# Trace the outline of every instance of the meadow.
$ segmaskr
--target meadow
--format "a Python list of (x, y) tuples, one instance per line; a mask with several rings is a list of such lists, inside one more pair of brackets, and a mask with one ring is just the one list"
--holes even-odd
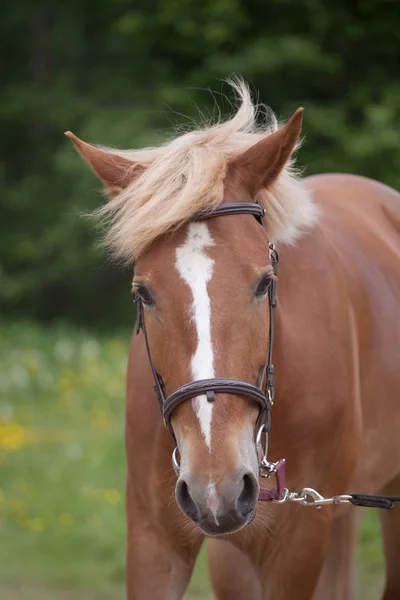
[[(101, 337), (79, 330), (60, 326), (45, 328), (29, 323), (16, 323), (1, 326), (0, 334), (0, 599), (5, 600), (116, 600), (124, 597), (125, 520), (124, 509), (124, 400), (126, 359), (129, 337), (121, 335)], [(360, 580), (360, 596), (362, 600), (376, 598), (383, 581), (383, 560), (375, 510), (365, 513), (358, 559)], [(211, 598), (204, 551), (200, 557), (187, 598)]]

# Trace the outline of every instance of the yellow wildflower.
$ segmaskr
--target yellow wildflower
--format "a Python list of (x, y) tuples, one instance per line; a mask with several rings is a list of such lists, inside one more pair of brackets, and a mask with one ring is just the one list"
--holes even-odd
[(28, 442), (28, 438), (27, 431), (22, 426), (17, 423), (13, 422), (9, 423), (4, 422), (0, 422), (0, 448), (8, 452), (16, 452), (22, 450), (26, 446)]
[(98, 499), (103, 502), (114, 505), (119, 504), (121, 501), (121, 495), (119, 491), (115, 489), (107, 489), (103, 490), (99, 490), (99, 491), (97, 495)]
[(13, 498), (8, 502), (9, 506), (14, 517), (14, 519), (20, 526), (24, 527), (28, 525), (28, 513), (26, 504), (22, 500)]
[(27, 522), (28, 528), (35, 532), (43, 532), (45, 529), (45, 524), (44, 519), (36, 517), (36, 518), (31, 519)]

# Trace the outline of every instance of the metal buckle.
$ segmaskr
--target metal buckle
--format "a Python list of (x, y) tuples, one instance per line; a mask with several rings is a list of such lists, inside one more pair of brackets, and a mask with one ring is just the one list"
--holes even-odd
[(259, 469), (259, 476), (263, 478), (268, 478), (277, 473), (277, 463), (273, 463), (269, 462), (266, 458), (264, 458), (261, 463)]
[(268, 387), (267, 392), (269, 401), (272, 407), (274, 404), (274, 395), (271, 389), (269, 388)]

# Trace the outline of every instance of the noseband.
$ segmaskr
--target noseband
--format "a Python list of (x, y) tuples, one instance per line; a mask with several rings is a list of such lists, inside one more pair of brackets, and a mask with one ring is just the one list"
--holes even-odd
[[(276, 464), (267, 462), (267, 437), (271, 422), (270, 414), (274, 399), (274, 367), (272, 363), (272, 356), (274, 329), (274, 309), (276, 305), (276, 278), (272, 277), (268, 291), (269, 309), (269, 336), (265, 362), (262, 368), (256, 385), (238, 380), (232, 379), (216, 378), (197, 380), (183, 385), (166, 397), (163, 382), (154, 365), (151, 354), (144, 320), (143, 304), (139, 296), (135, 294), (135, 300), (137, 307), (137, 316), (136, 333), (143, 331), (149, 361), (155, 383), (154, 388), (156, 395), (165, 424), (174, 440), (175, 446), (173, 457), (173, 463), (175, 470), (179, 473), (179, 464), (176, 457), (177, 453), (177, 443), (171, 423), (171, 416), (175, 409), (184, 402), (198, 396), (205, 395), (209, 403), (214, 402), (218, 393), (245, 396), (256, 402), (259, 408), (259, 415), (257, 421), (259, 427), (256, 439), (257, 452), (260, 466), (260, 475), (267, 477), (276, 472)], [(216, 217), (245, 214), (253, 215), (262, 227), (265, 211), (258, 203), (239, 202), (221, 204), (211, 211), (200, 213), (194, 217), (193, 221), (203, 221)], [(269, 244), (269, 254), (274, 277), (276, 276), (279, 258), (274, 245)], [(261, 442), (264, 436), (264, 448)]]

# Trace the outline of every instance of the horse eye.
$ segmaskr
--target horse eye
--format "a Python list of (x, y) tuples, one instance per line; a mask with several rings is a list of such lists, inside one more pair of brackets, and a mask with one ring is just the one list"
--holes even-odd
[(134, 288), (134, 294), (138, 296), (144, 305), (148, 306), (152, 306), (154, 305), (154, 301), (150, 293), (146, 287), (142, 285), (141, 285)]
[(262, 297), (266, 295), (268, 291), (272, 281), (272, 273), (273, 272), (264, 274), (258, 283), (255, 292), (256, 297)]

